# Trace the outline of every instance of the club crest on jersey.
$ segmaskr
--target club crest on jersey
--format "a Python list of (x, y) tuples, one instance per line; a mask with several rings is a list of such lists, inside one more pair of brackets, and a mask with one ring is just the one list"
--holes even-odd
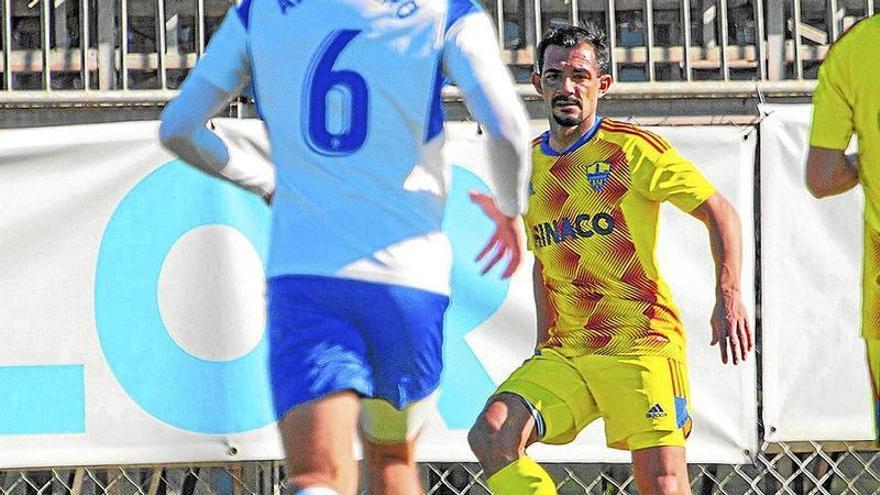
[(597, 162), (587, 167), (587, 178), (589, 183), (596, 192), (600, 191), (610, 176), (612, 168), (610, 163), (604, 162)]

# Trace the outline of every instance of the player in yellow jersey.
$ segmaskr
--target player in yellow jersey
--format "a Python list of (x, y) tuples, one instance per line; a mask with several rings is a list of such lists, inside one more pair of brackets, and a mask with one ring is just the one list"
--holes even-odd
[[(557, 444), (569, 442), (594, 419), (604, 417), (608, 446), (631, 451), (636, 481), (642, 495), (690, 493), (683, 446), (691, 426), (683, 327), (669, 290), (656, 269), (655, 250), (659, 204), (667, 200), (707, 225), (717, 272), (717, 299), (712, 318), (713, 344), (719, 343), (722, 362), (744, 360), (752, 345), (747, 315), (740, 296), (741, 232), (736, 210), (705, 178), (664, 139), (636, 126), (596, 116), (598, 99), (607, 92), (613, 80), (608, 73), (608, 50), (604, 33), (591, 26), (565, 26), (549, 31), (539, 46), (533, 84), (542, 95), (549, 115), (550, 131), (534, 140), (529, 209), (525, 216), (529, 248), (535, 253), (534, 280), (538, 333), (536, 353), (499, 386), (468, 435), (470, 445), (486, 472), (490, 489), (499, 495), (556, 494), (555, 486), (548, 473), (526, 455), (526, 448), (534, 442)], [(483, 208), (496, 216), (489, 198), (482, 198)]]
[[(875, 406), (875, 436), (880, 441), (880, 339), (880, 91), (878, 87), (880, 68), (876, 61), (880, 60), (880, 15), (876, 15), (859, 22), (834, 44), (819, 70), (818, 84), (813, 97), (813, 116), (806, 172), (806, 183), (812, 194), (818, 198), (844, 193), (860, 182), (865, 195), (863, 256), (862, 335), (866, 342)], [(844, 154), (854, 132), (858, 135), (859, 156)]]

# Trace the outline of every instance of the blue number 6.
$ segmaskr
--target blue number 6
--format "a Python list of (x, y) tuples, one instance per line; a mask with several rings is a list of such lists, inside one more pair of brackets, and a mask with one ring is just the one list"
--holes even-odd
[[(340, 30), (332, 33), (326, 38), (310, 64), (303, 93), (304, 113), (304, 132), (307, 142), (312, 149), (320, 154), (332, 156), (344, 156), (354, 153), (363, 146), (367, 135), (367, 118), (369, 99), (367, 83), (361, 75), (351, 70), (334, 70), (333, 68), (343, 50), (362, 31), (354, 30)], [(341, 106), (341, 129), (336, 132), (328, 129), (328, 97), (333, 91), (344, 102)]]

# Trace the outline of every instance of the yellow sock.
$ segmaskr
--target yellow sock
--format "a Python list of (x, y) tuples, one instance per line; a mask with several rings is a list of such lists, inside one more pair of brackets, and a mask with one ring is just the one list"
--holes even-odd
[(493, 494), (498, 495), (556, 495), (557, 493), (555, 485), (549, 474), (537, 463), (528, 456), (523, 456), (503, 468), (488, 479), (488, 485)]

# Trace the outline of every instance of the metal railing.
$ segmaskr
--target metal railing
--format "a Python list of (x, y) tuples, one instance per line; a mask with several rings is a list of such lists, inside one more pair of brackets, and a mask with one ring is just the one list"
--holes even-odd
[[(283, 467), (278, 461), (189, 466), (113, 466), (0, 471), (0, 495), (288, 495), (292, 492), (285, 486)], [(833, 450), (822, 444), (811, 442), (796, 449), (786, 444), (766, 444), (752, 465), (725, 465), (711, 464), (689, 465), (690, 484), (693, 495), (877, 495), (880, 491), (880, 452), (859, 449), (855, 444), (840, 444)], [(618, 495), (638, 493), (629, 465), (617, 464), (546, 464), (561, 495), (576, 494)], [(478, 465), (470, 463), (425, 463), (420, 466), (421, 479), (428, 495), (489, 494), (484, 475)]]
[[(482, 0), (497, 26), (498, 40), (517, 80), (527, 83), (540, 31), (559, 22), (595, 22), (609, 33), (613, 74), (619, 82), (687, 82), (749, 80), (766, 81), (811, 80), (831, 43), (860, 18), (875, 13), (875, 0)], [(0, 99), (20, 91), (50, 92), (56, 90), (104, 91), (123, 90), (174, 90), (203, 52), (207, 40), (233, 2), (227, 0), (0, 0), (3, 15), (0, 25), (2, 85)]]
[[(498, 13), (500, 1), (491, 5), (508, 55), (513, 49), (528, 52), (517, 60), (529, 60), (528, 54), (536, 44), (540, 30), (558, 20), (573, 22), (588, 20), (605, 28), (609, 35), (613, 73), (617, 81), (675, 81), (753, 79), (760, 80), (811, 79), (815, 74), (815, 65), (823, 59), (829, 45), (860, 18), (875, 14), (875, 0), (608, 0), (521, 0), (505, 4), (503, 16)], [(523, 37), (507, 35), (511, 30), (524, 33)], [(531, 18), (517, 16), (518, 12), (530, 12)]]

